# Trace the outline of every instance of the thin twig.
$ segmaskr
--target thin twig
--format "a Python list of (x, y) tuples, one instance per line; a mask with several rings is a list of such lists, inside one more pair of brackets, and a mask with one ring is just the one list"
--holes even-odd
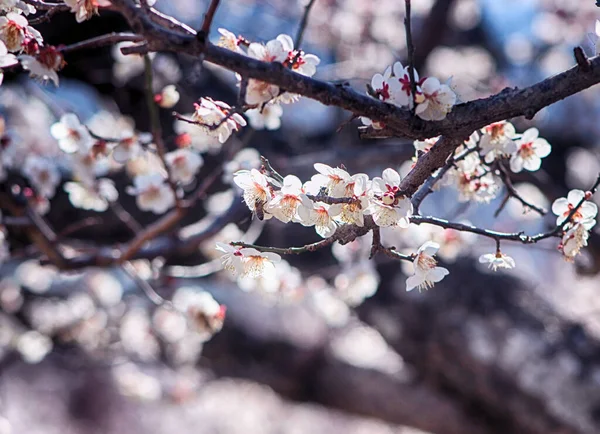
[(298, 254), (315, 251), (330, 245), (334, 243), (336, 238), (330, 237), (323, 240), (310, 244), (300, 247), (295, 247), (283, 248), (260, 246), (253, 244), (242, 242), (235, 242), (229, 243), (233, 246), (236, 246), (246, 248), (253, 248), (259, 251), (263, 252), (267, 252), (279, 254), (283, 255)]
[[(498, 165), (499, 174), (507, 190), (509, 196), (514, 198), (518, 200), (523, 206), (528, 208), (534, 211), (543, 216), (547, 213), (547, 210), (532, 203), (525, 200), (519, 193), (513, 185), (509, 174), (503, 164), (500, 162)], [(496, 213), (499, 214), (499, 212)]]
[(151, 285), (144, 279), (140, 276), (133, 265), (129, 262), (125, 262), (122, 264), (122, 268), (124, 271), (136, 284), (144, 293), (152, 303), (158, 306), (162, 306), (170, 303), (157, 293)]
[(263, 156), (260, 156), (260, 159), (263, 165), (266, 169), (271, 175), (271, 177), (281, 183), (283, 183), (284, 177), (275, 170), (272, 166), (267, 158)]
[(294, 45), (295, 49), (299, 49), (302, 42), (305, 29), (308, 23), (308, 17), (312, 7), (316, 0), (309, 0), (304, 9), (303, 15), (300, 24), (295, 38)]
[(83, 49), (86, 49), (102, 47), (108, 45), (112, 45), (121, 42), (141, 42), (145, 40), (143, 36), (131, 33), (120, 33), (114, 32), (112, 33), (103, 35), (92, 38), (69, 45), (60, 47), (58, 47), (58, 51), (65, 53)]
[(413, 104), (411, 110), (414, 114), (416, 107), (416, 99), (417, 85), (415, 80), (414, 61), (414, 53), (415, 49), (413, 43), (412, 37), (411, 22), (411, 0), (405, 0), (405, 18), (404, 20), (406, 36), (407, 51), (408, 63), (408, 69), (410, 81)]

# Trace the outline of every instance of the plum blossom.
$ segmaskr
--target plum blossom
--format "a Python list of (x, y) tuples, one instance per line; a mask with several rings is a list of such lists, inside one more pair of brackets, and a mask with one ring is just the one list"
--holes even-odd
[(251, 170), (249, 169), (260, 167), (261, 161), (259, 152), (253, 148), (244, 148), (237, 153), (233, 158), (223, 164), (223, 168), (224, 172), (223, 177), (224, 182), (231, 183), (232, 180), (235, 173), (240, 170)]
[(188, 184), (192, 182), (197, 172), (203, 164), (203, 160), (200, 154), (189, 149), (183, 148), (170, 152), (165, 155), (165, 159), (170, 171), (170, 173), (174, 182), (180, 182), (183, 184)]
[(222, 328), (225, 317), (226, 307), (218, 303), (208, 291), (199, 291), (192, 287), (180, 287), (173, 296), (173, 306), (179, 311), (184, 313), (188, 321), (196, 332), (200, 333), (203, 338), (207, 340)]
[(270, 103), (263, 107), (247, 110), (245, 113), (248, 118), (251, 127), (257, 130), (267, 129), (268, 130), (276, 130), (280, 128), (281, 124), (281, 117), (283, 113), (283, 109), (280, 104)]
[(355, 224), (361, 227), (364, 226), (364, 213), (367, 209), (369, 205), (369, 194), (371, 185), (366, 174), (354, 174), (346, 184), (345, 188), (344, 197), (354, 198), (355, 201), (343, 204), (339, 218), (342, 222), (350, 224)]
[(232, 246), (221, 242), (216, 242), (216, 249), (226, 254), (221, 256), (221, 260), (224, 268), (225, 269), (231, 272), (235, 275), (242, 273), (244, 265), (243, 260), (244, 257), (242, 252), (243, 248), (239, 247)]
[[(251, 43), (248, 48), (248, 56), (266, 62), (278, 62), (283, 63), (287, 58), (289, 52), (293, 50), (293, 43), (288, 35), (279, 35), (276, 39), (268, 41), (266, 45), (258, 43)], [(258, 105), (276, 97), (279, 93), (279, 87), (275, 85), (254, 79), (249, 79), (246, 92), (246, 102), (250, 105)]]
[(281, 258), (278, 254), (269, 252), (261, 252), (253, 248), (245, 248), (241, 250), (244, 258), (244, 266), (242, 276), (247, 276), (256, 278), (262, 275), (275, 273), (275, 268), (274, 263), (280, 262)]
[(583, 223), (577, 223), (564, 233), (559, 248), (567, 261), (571, 261), (579, 254), (581, 249), (587, 245), (589, 234), (588, 230)]
[(160, 174), (154, 173), (152, 174), (139, 175), (133, 178), (134, 186), (128, 186), (126, 190), (128, 194), (136, 196), (136, 203), (139, 208), (144, 211), (150, 211), (156, 214), (163, 214), (169, 209), (174, 206), (176, 198), (171, 188), (165, 181), (165, 178)]
[(423, 96), (423, 100), (416, 106), (416, 114), (424, 120), (438, 121), (444, 119), (451, 110), (456, 101), (456, 95), (447, 84), (441, 84), (437, 78), (433, 77), (428, 77), (421, 85)]
[[(251, 169), (250, 171), (244, 170), (240, 170), (234, 174), (234, 183), (243, 189), (243, 197), (246, 204), (250, 210), (260, 214), (272, 198), (272, 194), (268, 178), (256, 169)], [(266, 214), (267, 218), (270, 218), (271, 214)]]
[(440, 248), (439, 244), (429, 241), (423, 244), (418, 250), (415, 258), (413, 262), (414, 268), (414, 275), (408, 277), (406, 283), (407, 287), (406, 290), (410, 291), (415, 288), (422, 289), (428, 289), (434, 286), (434, 284), (442, 280), (449, 272), (446, 268), (438, 267), (436, 259), (433, 257)]
[(479, 144), (481, 148), (482, 153), (485, 157), (485, 162), (489, 164), (492, 163), (495, 158), (514, 154), (517, 150), (517, 146), (513, 139), (515, 139), (517, 135), (514, 127), (510, 122), (502, 121), (488, 125), (481, 130), (482, 134)]
[(301, 196), (303, 192), (302, 187), (302, 183), (299, 178), (293, 175), (287, 175), (283, 180), (283, 185), (279, 191), (275, 193), (273, 198), (268, 205), (266, 211), (281, 221), (287, 223), (296, 217), (296, 213), (298, 208), (302, 202)]
[(93, 139), (85, 125), (81, 124), (77, 115), (71, 113), (67, 113), (60, 118), (60, 121), (52, 125), (50, 131), (52, 136), (56, 139), (61, 150), (67, 153), (73, 153), (79, 150), (89, 150), (93, 143)]
[(322, 238), (327, 238), (333, 235), (337, 228), (337, 224), (335, 221), (335, 217), (341, 213), (341, 204), (335, 204), (331, 205), (325, 204), (316, 204), (310, 199), (306, 195), (302, 195), (302, 205), (298, 209), (298, 221), (305, 226), (315, 226), (316, 231)]
[(515, 267), (515, 262), (513, 258), (499, 251), (495, 253), (491, 253), (482, 255), (479, 258), (479, 262), (483, 264), (488, 264), (489, 268), (495, 271), (499, 268), (503, 268), (510, 269)]
[(25, 55), (18, 56), (23, 68), (30, 71), (30, 76), (34, 78), (38, 78), (43, 81), (51, 80), (57, 87), (59, 83), (58, 72), (65, 64), (62, 54), (53, 46), (41, 47), (37, 56)]
[(448, 175), (451, 182), (453, 182), (459, 193), (459, 202), (467, 202), (473, 200), (480, 203), (488, 203), (497, 195), (499, 188), (493, 176), (486, 167), (481, 164), (481, 159), (473, 153), (468, 155), (463, 159), (456, 162), (455, 167), (449, 171)]
[[(395, 90), (394, 96), (393, 98), (396, 104), (400, 106), (408, 106), (412, 108), (413, 104), (412, 89), (409, 71), (409, 66), (404, 67), (401, 62), (395, 62), (393, 65), (393, 72), (395, 79), (399, 84), (399, 89)], [(417, 84), (416, 87), (417, 94), (416, 98), (417, 102), (421, 102), (423, 100), (423, 96), (419, 82), (419, 76), (415, 68), (414, 73), (414, 79)]]
[(513, 154), (510, 161), (510, 167), (513, 172), (517, 173), (525, 169), (529, 171), (535, 171), (539, 169), (541, 165), (541, 159), (549, 155), (551, 151), (551, 145), (544, 139), (539, 137), (539, 131), (535, 128), (530, 128), (523, 133), (521, 138), (516, 142), (517, 148), (516, 153)]
[(90, 19), (94, 15), (98, 15), (98, 6), (101, 5), (109, 4), (109, 2), (104, 0), (64, 0), (65, 4), (71, 8), (71, 12), (75, 14), (76, 20), (79, 23)]
[[(221, 101), (216, 101), (206, 97), (202, 97), (199, 104), (195, 104), (195, 111), (192, 117), (194, 121), (200, 123), (200, 127), (212, 141), (217, 141), (220, 143), (225, 143), (232, 133), (241, 127), (246, 125), (245, 119), (237, 113), (230, 114), (232, 107)], [(213, 129), (208, 127), (216, 127)]]
[(26, 18), (18, 13), (10, 12), (3, 16), (0, 17), (0, 39), (5, 43), (6, 47), (9, 52), (20, 52), (24, 48), (24, 44), (28, 37), (42, 43), (42, 38), (39, 32), (30, 26)]
[(57, 168), (51, 159), (32, 154), (28, 156), (22, 169), (23, 174), (34, 188), (38, 194), (46, 198), (51, 198), (54, 196), (56, 188), (60, 181), (60, 175)]
[(221, 35), (217, 44), (217, 45), (222, 47), (239, 53), (243, 53), (243, 51), (239, 46), (242, 40), (242, 39), (238, 37), (233, 33), (223, 28), (219, 28), (218, 31)]
[(383, 178), (377, 177), (372, 180), (372, 189), (373, 195), (366, 213), (372, 215), (374, 222), (381, 227), (385, 227), (397, 225), (402, 228), (409, 227), (409, 219), (413, 212), (413, 207), (410, 199), (405, 196), (398, 196), (401, 178), (399, 174), (394, 169), (388, 168), (383, 171)]
[[(18, 61), (15, 55), (8, 52), (5, 44), (0, 39), (0, 68), (5, 68), (16, 65)], [(2, 84), (3, 78), (3, 71), (0, 69), (0, 84)]]
[(107, 210), (110, 202), (116, 201), (118, 197), (118, 193), (112, 180), (104, 178), (98, 181), (96, 187), (91, 187), (82, 183), (74, 182), (66, 182), (63, 188), (69, 196), (69, 200), (74, 207), (92, 211), (102, 212)]
[(556, 199), (552, 205), (552, 212), (558, 216), (556, 222), (557, 226), (562, 226), (566, 221), (573, 210), (575, 208), (583, 201), (581, 205), (577, 210), (568, 223), (569, 226), (579, 223), (589, 231), (596, 223), (595, 218), (598, 212), (598, 208), (596, 204), (588, 200), (587, 201), (586, 193), (581, 190), (576, 189), (570, 191), (566, 198), (562, 198)]
[(375, 97), (384, 102), (395, 103), (395, 95), (400, 92), (401, 89), (399, 81), (392, 78), (392, 67), (388, 66), (383, 74), (377, 73), (372, 77), (370, 84)]
[[(334, 168), (322, 163), (315, 163), (314, 167), (318, 174), (313, 175), (311, 178), (312, 183), (321, 187), (325, 187), (326, 191), (326, 194), (332, 197), (342, 197), (344, 194), (346, 184), (351, 178), (349, 174), (346, 170), (339, 168)], [(313, 193), (317, 194), (320, 192), (316, 191)]]
[(174, 107), (180, 99), (180, 95), (177, 90), (175, 85), (167, 85), (162, 89), (160, 93), (156, 94), (154, 97), (154, 101), (162, 108), (166, 108), (166, 109)]

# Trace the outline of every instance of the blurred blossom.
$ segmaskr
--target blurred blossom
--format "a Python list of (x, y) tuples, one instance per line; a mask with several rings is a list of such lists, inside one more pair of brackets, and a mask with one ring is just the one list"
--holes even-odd
[(121, 300), (123, 293), (123, 287), (117, 278), (111, 273), (102, 271), (98, 271), (86, 276), (85, 281), (93, 297), (97, 300), (99, 304), (105, 307), (110, 307), (118, 304)]
[(20, 287), (14, 279), (8, 277), (0, 280), (0, 308), (7, 313), (15, 313), (20, 309), (23, 303), (23, 295)]
[(124, 315), (120, 325), (119, 332), (122, 344), (125, 350), (136, 357), (144, 361), (150, 361), (156, 359), (160, 350), (158, 342), (156, 338), (152, 333), (151, 326), (151, 322), (147, 311), (141, 308), (133, 308)]
[(189, 324), (206, 340), (210, 339), (213, 334), (221, 330), (225, 316), (226, 307), (221, 305), (213, 298), (211, 294), (198, 288), (190, 287), (181, 287), (175, 293), (172, 300), (173, 306), (178, 310), (186, 315)]
[(249, 170), (260, 167), (261, 163), (260, 158), (260, 154), (255, 148), (244, 148), (237, 153), (234, 158), (224, 163), (224, 168), (223, 181), (231, 183), (233, 180), (233, 174), (240, 170)]
[(41, 362), (44, 358), (52, 349), (53, 345), (51, 339), (41, 333), (34, 331), (28, 331), (17, 338), (16, 349), (26, 363), (35, 364)]
[(134, 365), (129, 363), (113, 367), (113, 374), (118, 388), (123, 395), (145, 401), (159, 400), (162, 395), (162, 387), (160, 383), (156, 378), (144, 373)]
[(185, 317), (181, 312), (161, 306), (159, 306), (154, 312), (152, 321), (154, 329), (161, 338), (170, 343), (176, 342), (184, 337), (187, 331), (187, 322)]
[(569, 150), (566, 163), (567, 177), (567, 185), (571, 187), (588, 187), (593, 184), (600, 171), (600, 160), (597, 154), (584, 148), (574, 147)]
[(381, 334), (372, 328), (364, 326), (354, 327), (332, 340), (331, 347), (333, 353), (337, 358), (354, 366), (363, 368), (372, 369), (391, 374), (396, 374), (400, 372), (404, 366), (402, 358), (389, 347), (381, 335)]
[(481, 9), (478, 0), (459, 0), (454, 3), (450, 17), (451, 25), (457, 29), (463, 31), (467, 31), (476, 27), (481, 22)]
[(530, 62), (534, 54), (534, 48), (530, 39), (524, 34), (516, 33), (509, 36), (504, 48), (505, 53), (512, 63), (519, 65), (525, 64)]
[(232, 204), (236, 196), (233, 189), (229, 189), (222, 192), (216, 193), (210, 196), (204, 201), (204, 205), (206, 210), (210, 215), (219, 216), (229, 208)]
[(37, 260), (29, 260), (20, 264), (15, 271), (15, 277), (19, 283), (30, 291), (36, 293), (42, 293), (47, 291), (51, 286), (58, 273), (52, 266), (41, 266)]
[(378, 287), (380, 280), (379, 275), (376, 271), (374, 266), (371, 261), (364, 260), (347, 268), (336, 276), (334, 282), (336, 290), (336, 295), (351, 307), (359, 305), (366, 299), (374, 295)]
[(112, 50), (112, 54), (115, 61), (113, 68), (113, 74), (118, 84), (122, 85), (132, 78), (142, 73), (144, 69), (144, 64), (143, 57), (137, 54), (127, 55), (123, 55), (120, 48), (137, 45), (132, 42), (120, 42), (115, 45)]
[(557, 74), (570, 68), (573, 64), (573, 56), (571, 52), (565, 50), (560, 47), (552, 47), (542, 57), (540, 63), (542, 73), (549, 76)]
[(11, 423), (4, 417), (0, 416), (0, 434), (12, 434), (13, 432)]
[(310, 290), (310, 300), (315, 311), (332, 327), (341, 327), (348, 323), (351, 313), (349, 307), (332, 293), (331, 289), (323, 278), (316, 276), (312, 276), (307, 279), (306, 284)]

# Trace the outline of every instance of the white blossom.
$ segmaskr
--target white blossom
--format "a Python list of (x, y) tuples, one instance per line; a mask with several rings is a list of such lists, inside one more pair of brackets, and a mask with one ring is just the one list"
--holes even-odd
[(499, 251), (495, 253), (484, 254), (479, 257), (479, 262), (483, 264), (488, 264), (489, 268), (495, 271), (499, 268), (503, 268), (510, 269), (515, 267), (515, 262), (513, 258)]
[(36, 56), (25, 55), (21, 55), (18, 57), (24, 70), (29, 70), (31, 77), (40, 79), (42, 81), (52, 81), (58, 87), (59, 81), (57, 71), (61, 69), (64, 65), (64, 60), (62, 54), (54, 47), (49, 46), (45, 47), (42, 47)]
[(251, 169), (250, 171), (245, 170), (241, 170), (235, 173), (234, 178), (234, 183), (243, 189), (243, 197), (246, 204), (251, 211), (256, 212), (260, 212), (268, 203), (272, 199), (272, 195), (268, 179), (266, 176), (255, 169)]
[[(8, 52), (7, 48), (3, 41), (0, 40), (0, 68), (4, 68), (8, 67), (13, 66), (18, 63), (18, 61), (15, 55)], [(3, 73), (0, 69), (0, 84), (2, 84), (3, 78)]]
[(298, 209), (298, 221), (305, 226), (315, 226), (316, 231), (322, 238), (327, 238), (333, 235), (337, 228), (337, 224), (335, 221), (335, 217), (341, 213), (341, 204), (328, 205), (328, 204), (315, 203), (305, 195), (301, 195), (302, 205)]
[(517, 173), (525, 169), (529, 171), (535, 171), (539, 169), (541, 165), (541, 159), (549, 155), (551, 151), (551, 145), (544, 139), (539, 137), (539, 131), (535, 128), (530, 128), (524, 132), (522, 136), (517, 142), (517, 151), (512, 156), (510, 162), (510, 167), (513, 172)]
[(432, 287), (450, 273), (446, 268), (440, 267), (437, 266), (437, 262), (433, 256), (439, 249), (439, 244), (430, 241), (426, 242), (418, 249), (417, 254), (413, 262), (414, 270), (414, 275), (408, 277), (406, 283), (407, 287), (406, 290), (410, 291), (415, 288), (422, 289), (427, 289)]
[(410, 199), (402, 195), (398, 195), (401, 177), (394, 169), (388, 168), (383, 171), (383, 178), (377, 177), (372, 180), (372, 188), (373, 198), (371, 198), (369, 207), (366, 213), (372, 215), (374, 222), (381, 227), (385, 227), (397, 225), (402, 228), (409, 227), (409, 219), (413, 212), (413, 207)]
[(216, 242), (216, 249), (224, 253), (221, 257), (223, 268), (231, 272), (235, 275), (243, 273), (244, 266), (243, 261), (244, 256), (242, 252), (243, 248), (233, 246), (220, 242)]
[(85, 125), (81, 124), (77, 115), (71, 113), (63, 115), (60, 119), (60, 121), (52, 125), (50, 131), (52, 135), (58, 142), (60, 149), (67, 153), (73, 153), (79, 150), (89, 150), (93, 143), (93, 139)]
[(76, 21), (79, 23), (90, 19), (94, 15), (98, 15), (98, 0), (64, 0), (64, 3), (71, 8), (71, 12), (75, 14)]
[(428, 77), (421, 85), (423, 96), (423, 101), (418, 104), (416, 108), (416, 114), (424, 120), (438, 121), (444, 119), (451, 110), (456, 101), (456, 95), (448, 85), (439, 83), (441, 82), (435, 77)]
[(557, 226), (562, 226), (573, 210), (579, 203), (583, 201), (582, 205), (577, 210), (569, 222), (569, 226), (575, 223), (580, 223), (589, 231), (596, 223), (595, 218), (598, 212), (598, 208), (596, 204), (590, 201), (586, 200), (586, 193), (581, 190), (576, 189), (570, 191), (566, 198), (560, 198), (555, 200), (552, 205), (552, 212), (558, 216), (556, 222)]
[(102, 212), (107, 210), (110, 202), (116, 201), (118, 197), (118, 193), (112, 180), (104, 178), (99, 180), (95, 186), (91, 187), (85, 184), (76, 182), (66, 182), (63, 188), (69, 196), (69, 200), (74, 207), (92, 211)]
[(197, 172), (203, 164), (203, 160), (200, 154), (189, 149), (183, 148), (167, 153), (165, 157), (166, 162), (170, 170), (170, 173), (174, 182), (180, 182), (183, 184), (188, 184), (193, 181)]
[(32, 27), (29, 24), (25, 17), (15, 12), (9, 12), (4, 16), (0, 16), (0, 38), (5, 44), (9, 52), (18, 52), (22, 51), (26, 38), (33, 38), (37, 40), (41, 43), (42, 39), (40, 33)]
[(589, 232), (582, 223), (577, 223), (564, 233), (559, 247), (566, 260), (571, 261), (579, 254), (581, 249), (587, 245), (589, 236)]
[(176, 198), (170, 187), (165, 181), (164, 176), (156, 174), (139, 175), (133, 178), (134, 186), (128, 186), (126, 190), (129, 194), (136, 196), (136, 203), (139, 208), (144, 211), (151, 211), (156, 214), (162, 214), (174, 206)]
[(253, 248), (245, 248), (241, 250), (244, 258), (243, 262), (244, 264), (242, 275), (255, 278), (265, 274), (270, 274), (275, 272), (274, 267), (275, 269), (274, 263), (280, 262), (281, 258), (278, 254), (267, 252), (261, 252)]
[(219, 28), (218, 31), (221, 35), (217, 44), (217, 45), (222, 47), (239, 53), (243, 53), (243, 52), (239, 45), (240, 39), (233, 33), (223, 28)]
[(156, 94), (154, 98), (155, 102), (162, 108), (171, 108), (175, 106), (180, 99), (180, 95), (175, 85), (167, 85), (162, 89), (160, 93)]
[[(225, 143), (232, 133), (241, 127), (246, 125), (246, 122), (242, 116), (237, 113), (229, 114), (232, 109), (228, 104), (221, 101), (216, 101), (206, 97), (200, 98), (200, 104), (195, 104), (195, 111), (192, 117), (194, 121), (200, 123), (199, 128), (202, 128), (207, 137), (212, 139), (212, 141), (218, 140), (219, 143)], [(208, 127), (219, 125), (216, 129), (212, 129)]]
[(42, 157), (37, 155), (32, 154), (28, 156), (22, 169), (22, 173), (29, 181), (39, 195), (47, 198), (51, 198), (54, 196), (56, 188), (60, 181), (60, 174), (56, 166), (51, 159)]
[(276, 192), (273, 198), (268, 205), (266, 211), (281, 221), (287, 223), (296, 217), (297, 210), (302, 202), (301, 196), (303, 192), (302, 187), (302, 183), (299, 178), (293, 175), (287, 175), (283, 180), (283, 185), (280, 190)]
[(510, 122), (502, 121), (488, 125), (481, 130), (482, 134), (479, 144), (481, 148), (482, 155), (485, 155), (485, 162), (489, 164), (492, 163), (495, 158), (512, 155), (517, 151), (517, 146), (514, 140), (516, 137), (516, 132), (514, 127)]
[(251, 127), (257, 130), (267, 129), (268, 130), (276, 130), (280, 128), (281, 124), (281, 118), (283, 110), (280, 104), (270, 103), (261, 108), (257, 108), (248, 110), (245, 113), (248, 118)]

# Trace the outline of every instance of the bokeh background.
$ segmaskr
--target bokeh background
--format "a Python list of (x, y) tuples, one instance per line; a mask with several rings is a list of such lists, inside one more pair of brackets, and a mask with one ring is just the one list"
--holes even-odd
[[(184, 299), (205, 291), (228, 308), (223, 329), (211, 338), (196, 331), (166, 307), (152, 304), (144, 284), (121, 269), (89, 269), (66, 273), (42, 264), (19, 227), (8, 230), (12, 257), (0, 267), (0, 434), (17, 433), (367, 433), (600, 433), (600, 236), (592, 232), (589, 246), (574, 264), (563, 261), (554, 239), (532, 246), (505, 245), (502, 250), (516, 259), (516, 269), (492, 275), (476, 261), (480, 254), (492, 251), (494, 243), (447, 231), (434, 233), (420, 227), (386, 234), (386, 244), (413, 250), (431, 236), (444, 245), (439, 257), (452, 274), (429, 292), (405, 292), (406, 269), (384, 257), (367, 262), (370, 239), (288, 259), (278, 269), (278, 279), (266, 281), (235, 280), (220, 270), (213, 242), (242, 239), (282, 247), (302, 245), (319, 239), (312, 228), (254, 221), (242, 205), (228, 214), (231, 223), (189, 256), (136, 262), (136, 273), (165, 299)], [(527, 86), (573, 66), (575, 45), (595, 56), (594, 26), (600, 11), (593, 0), (412, 0), (416, 66), (421, 74), (450, 79), (461, 101), (488, 96), (508, 86)], [(320, 162), (378, 176), (388, 166), (405, 173), (415, 152), (412, 143), (404, 139), (360, 140), (349, 113), (305, 99), (285, 107), (281, 128), (275, 131), (245, 129), (220, 149), (207, 149), (200, 181), (217, 165), (226, 163), (225, 176), (211, 188), (208, 196), (184, 222), (187, 234), (201, 230), (240, 199), (226, 174), (264, 154), (279, 171), (306, 180), (314, 173), (313, 163)], [(30, 151), (63, 159), (49, 128), (63, 113), (72, 111), (110, 137), (123, 128), (149, 131), (141, 59), (121, 56), (111, 47), (68, 53), (59, 88), (39, 85), (18, 72), (7, 73), (0, 94), (1, 111), (16, 162)], [(302, 47), (322, 59), (315, 78), (349, 84), (362, 93), (371, 76), (396, 60), (407, 60), (402, 0), (315, 0)], [(596, 87), (543, 110), (531, 121), (513, 119), (519, 132), (535, 125), (553, 146), (540, 171), (512, 176), (521, 195), (545, 207), (574, 188), (588, 189), (600, 170), (600, 97)], [(175, 83), (183, 96), (174, 110), (190, 114), (198, 97), (207, 96), (235, 104), (237, 93), (235, 74), (191, 57), (157, 53), (153, 60), (156, 90)], [(220, 26), (254, 41), (266, 41), (281, 33), (296, 34), (305, 3), (293, 0), (222, 0), (209, 36), (216, 42)], [(454, 189), (444, 187), (426, 200), (421, 212), (504, 231), (540, 232), (552, 226), (554, 217), (525, 213), (518, 202), (512, 202), (495, 218), (502, 196), (488, 205), (459, 203)], [(100, 246), (126, 241), (130, 234), (110, 212), (98, 214), (74, 209), (60, 187), (45, 218), (68, 242)], [(38, 28), (50, 44), (69, 44), (112, 31), (128, 30), (125, 21), (115, 13), (107, 12), (79, 25), (70, 13), (58, 14)], [(208, 1), (158, 0), (156, 8), (198, 29)], [(146, 225), (157, 217), (137, 210), (133, 199), (124, 192), (129, 180), (125, 169), (112, 173), (125, 209)], [(161, 110), (166, 145), (174, 148), (177, 134), (195, 131)], [(69, 230), (71, 223), (99, 219), (100, 223)], [(20, 180), (17, 175), (2, 182), (3, 192)], [(223, 162), (223, 154), (241, 150), (233, 162)]]

